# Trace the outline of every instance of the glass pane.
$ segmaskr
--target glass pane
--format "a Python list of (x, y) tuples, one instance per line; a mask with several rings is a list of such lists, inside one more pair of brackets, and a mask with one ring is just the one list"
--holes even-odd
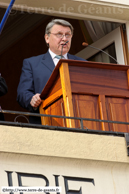
[(93, 56), (89, 58), (88, 57), (88, 61), (102, 62), (109, 63), (113, 63), (117, 64), (117, 62), (110, 57), (109, 58), (108, 53), (110, 55), (114, 58), (116, 59), (116, 56), (115, 45), (113, 42), (112, 44), (104, 49), (103, 50), (107, 53), (107, 56), (105, 53), (101, 52), (101, 51), (96, 54)]

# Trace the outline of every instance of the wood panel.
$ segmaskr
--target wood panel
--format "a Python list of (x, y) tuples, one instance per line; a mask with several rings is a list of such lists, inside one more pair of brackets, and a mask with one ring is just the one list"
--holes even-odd
[(106, 69), (93, 68), (85, 67), (69, 66), (70, 75), (71, 87), (72, 93), (92, 94), (96, 95), (123, 96), (129, 97), (128, 85), (127, 78), (127, 71), (121, 71)]
[(58, 74), (55, 80), (51, 80), (51, 82), (48, 82), (45, 87), (47, 86), (49, 89), (49, 85), (51, 85), (51, 87), (47, 92), (45, 96), (45, 98), (42, 94), (42, 91), (41, 94), (41, 98), (44, 99), (45, 99), (52, 95), (61, 89), (61, 82), (59, 74)]
[[(129, 99), (123, 98), (116, 98), (106, 97), (106, 104), (108, 120), (116, 121), (129, 122), (129, 112), (128, 114), (129, 106)], [(128, 125), (120, 124), (109, 124), (110, 127), (109, 128), (110, 131), (129, 132), (129, 127)]]
[[(129, 122), (129, 117), (128, 113), (129, 105), (129, 66), (116, 65), (88, 62), (84, 62), (69, 60), (61, 60), (58, 64), (53, 72), (51, 77), (44, 89), (42, 94), (44, 97), (48, 96), (44, 102), (44, 107), (49, 106), (47, 109), (46, 114), (56, 114), (68, 116), (106, 120), (121, 121)], [(88, 129), (108, 131), (116, 131), (127, 132), (129, 131), (128, 126), (117, 124), (111, 124), (103, 122), (84, 121), (83, 124), (85, 129), (88, 128)], [(72, 120), (66, 120), (66, 126), (80, 128), (80, 122), (76, 121), (72, 123)], [(64, 126), (65, 121), (61, 122), (50, 121), (51, 125), (54, 123), (54, 125)], [(57, 104), (59, 96), (63, 95), (62, 105)], [(60, 72), (60, 78), (57, 79), (57, 75), (58, 77)], [(65, 109), (65, 113), (61, 113), (64, 111)], [(47, 94), (49, 90), (49, 95)]]
[[(51, 125), (50, 119), (47, 117), (41, 116), (41, 124), (44, 125)], [(40, 114), (46, 114), (45, 109), (44, 111), (42, 104), (44, 103), (42, 102), (43, 103), (39, 106), (39, 110)]]
[[(39, 110), (40, 114), (45, 114), (45, 108), (48, 108), (46, 107), (51, 106), (51, 104), (58, 100), (62, 95), (62, 89), (59, 90), (51, 95), (47, 98), (44, 100), (42, 100), (42, 102), (40, 106), (39, 105)], [(41, 124), (44, 125), (51, 125), (49, 119), (46, 117), (41, 117)]]
[[(105, 99), (105, 95), (99, 95), (98, 100), (100, 115), (100, 119), (103, 120), (108, 120), (107, 117), (107, 113)], [(103, 131), (109, 131), (109, 124), (105, 122), (101, 122), (101, 126)]]
[[(100, 119), (100, 115), (98, 101), (98, 96), (81, 95), (73, 95), (73, 99), (74, 115), (76, 117), (89, 118), (96, 119)], [(83, 124), (84, 128), (92, 129), (97, 130), (102, 130), (101, 124), (98, 122), (88, 121), (84, 121)], [(80, 128), (80, 124), (79, 121), (76, 121), (75, 124), (77, 128)]]
[[(115, 86), (117, 88), (118, 83), (123, 84), (122, 87), (123, 88), (118, 89), (121, 91), (121, 95), (126, 91), (127, 94), (124, 95), (129, 96), (129, 94), (126, 89), (127, 87), (127, 80), (126, 82), (127, 76), (127, 71), (129, 68), (129, 66), (110, 64), (93, 62), (89, 61), (83, 61), (71, 60), (61, 59), (58, 63), (53, 72), (49, 80), (43, 90), (41, 95), (44, 100), (53, 86), (53, 84), (57, 78), (58, 74), (59, 76), (59, 69), (62, 63), (68, 63), (70, 74), (70, 82), (72, 81), (75, 86), (74, 89), (72, 86), (72, 91), (73, 93), (73, 88), (75, 93), (79, 93), (77, 92), (80, 91), (80, 93), (84, 93), (89, 92), (87, 93), (93, 94), (93, 92), (98, 95), (97, 88), (99, 85), (97, 86), (99, 80), (99, 82), (101, 90), (100, 89), (101, 93), (100, 95), (103, 95), (103, 90), (108, 90), (109, 95), (111, 95), (110, 88), (109, 90), (110, 84), (109, 85), (110, 81), (113, 88), (112, 89), (112, 94), (114, 89), (114, 85), (112, 85), (112, 83), (115, 83)], [(90, 83), (86, 85), (86, 80), (90, 80), (91, 81)], [(86, 87), (89, 87), (90, 91), (86, 90)], [(89, 76), (88, 74), (88, 69), (90, 69), (89, 73), (91, 74)], [(115, 77), (117, 78), (119, 82), (115, 81)], [(105, 79), (107, 85), (105, 85), (105, 83), (103, 79)], [(119, 96), (119, 92), (117, 89), (117, 93)], [(80, 83), (80, 79), (81, 77), (82, 81)], [(103, 72), (105, 72), (104, 76), (103, 73)], [(81, 84), (85, 86), (80, 86), (82, 85)], [(84, 87), (85, 87), (85, 90), (84, 91)], [(96, 70), (97, 72), (97, 73), (95, 72)], [(83, 73), (82, 74), (82, 75), (79, 74)], [(93, 71), (93, 76), (92, 74)], [(101, 74), (102, 71), (102, 76)], [(110, 74), (111, 71), (111, 76)], [(93, 79), (90, 78), (92, 77)], [(98, 82), (93, 82), (96, 81)], [(77, 84), (78, 81), (78, 86)], [(115, 71), (115, 75), (114, 73)], [(108, 79), (109, 77), (109, 81)], [(124, 80), (124, 84), (123, 82)], [(77, 89), (76, 87), (77, 85)], [(94, 89), (93, 87), (94, 85)], [(96, 87), (96, 91), (95, 89)]]
[(43, 107), (41, 108), (44, 108), (48, 106), (54, 102), (55, 101), (62, 96), (62, 89), (59, 90), (53, 94), (51, 95), (43, 101), (41, 106)]
[[(65, 116), (64, 109), (64, 103), (62, 98), (59, 99), (49, 106), (49, 107), (45, 109), (45, 114), (55, 115), (64, 116)], [(49, 125), (55, 126), (59, 126), (66, 127), (66, 120), (61, 118), (52, 118), (48, 117), (49, 123), (48, 121)]]
[[(61, 83), (63, 95), (63, 98), (65, 110), (65, 115), (71, 117), (75, 116), (74, 115), (73, 110), (72, 98), (71, 87), (69, 74), (68, 63), (62, 63), (59, 69), (60, 73)], [(74, 128), (75, 126), (74, 120), (72, 119), (68, 119), (66, 120), (67, 124), (67, 128), (68, 127)]]

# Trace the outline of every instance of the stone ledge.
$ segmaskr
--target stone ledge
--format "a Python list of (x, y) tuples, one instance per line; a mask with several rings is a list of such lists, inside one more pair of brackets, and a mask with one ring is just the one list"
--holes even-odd
[(1, 139), (0, 144), (0, 152), (17, 153), (22, 154), (26, 154), (44, 156), (48, 156), (68, 158), (76, 158), (81, 159), (96, 160), (116, 162), (120, 162), (129, 163), (129, 158), (127, 154), (125, 137), (108, 136), (104, 135), (87, 134), (72, 132), (68, 132), (45, 130), (33, 128), (27, 128), (7, 126), (0, 125), (0, 135)]

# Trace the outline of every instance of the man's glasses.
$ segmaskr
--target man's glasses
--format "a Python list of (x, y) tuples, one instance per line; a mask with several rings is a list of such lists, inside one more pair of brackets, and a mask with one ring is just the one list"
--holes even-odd
[(60, 33), (50, 33), (48, 34), (53, 34), (54, 35), (58, 38), (62, 39), (64, 36), (68, 39), (72, 37), (72, 34), (68, 33), (64, 34)]

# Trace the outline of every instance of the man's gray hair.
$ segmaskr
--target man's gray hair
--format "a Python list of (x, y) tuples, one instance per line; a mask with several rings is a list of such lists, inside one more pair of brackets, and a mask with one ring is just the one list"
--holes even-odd
[(73, 34), (74, 29), (72, 25), (67, 21), (62, 19), (53, 19), (52, 21), (48, 23), (46, 27), (45, 34), (49, 34), (51, 31), (51, 29), (55, 24), (63, 26), (68, 27), (71, 29), (71, 33)]

